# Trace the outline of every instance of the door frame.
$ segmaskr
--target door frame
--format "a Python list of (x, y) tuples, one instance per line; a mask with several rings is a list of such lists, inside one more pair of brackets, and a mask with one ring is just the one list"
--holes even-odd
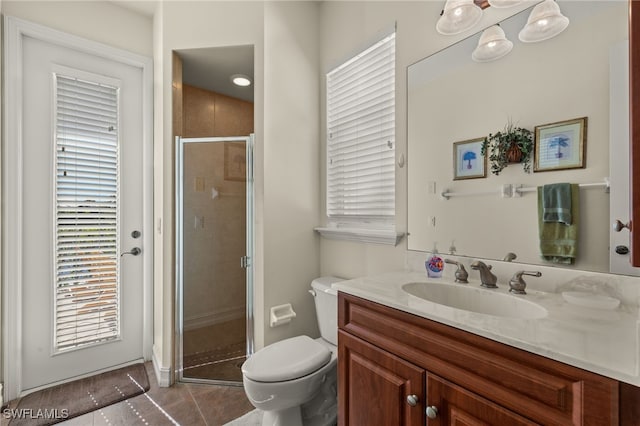
[(143, 111), (143, 227), (142, 242), (146, 254), (143, 259), (143, 356), (145, 360), (151, 359), (152, 348), (153, 314), (153, 112), (153, 92), (152, 59), (147, 57), (59, 31), (37, 24), (10, 16), (4, 16), (4, 77), (3, 112), (4, 124), (2, 146), (3, 151), (2, 166), (2, 249), (2, 347), (4, 394), (5, 401), (20, 397), (23, 390), (21, 381), (22, 373), (21, 349), (22, 335), (22, 239), (21, 232), (23, 224), (22, 213), (22, 179), (23, 143), (22, 134), (23, 118), (21, 113), (23, 104), (22, 93), (22, 76), (23, 38), (29, 37), (62, 47), (69, 48), (141, 69), (142, 75)]
[(244, 141), (246, 146), (246, 259), (244, 265), (246, 273), (246, 297), (245, 301), (246, 329), (246, 357), (252, 355), (254, 351), (254, 317), (253, 313), (254, 303), (254, 279), (253, 266), (255, 257), (254, 252), (254, 210), (255, 200), (253, 160), (254, 142), (254, 134), (247, 136), (216, 137), (187, 138), (175, 136), (175, 233), (176, 237), (175, 252), (175, 275), (176, 279), (175, 308), (175, 361), (177, 381), (184, 382), (241, 386), (242, 382), (189, 378), (184, 378), (183, 373), (184, 360), (183, 355), (184, 321), (184, 298), (183, 287), (184, 283), (183, 264), (184, 245), (182, 232), (184, 220), (183, 215), (184, 193), (183, 188), (184, 182), (184, 148), (187, 143), (219, 143)]

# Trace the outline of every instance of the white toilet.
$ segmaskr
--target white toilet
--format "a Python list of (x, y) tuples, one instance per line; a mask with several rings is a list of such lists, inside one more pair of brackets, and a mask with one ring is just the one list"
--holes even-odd
[(322, 337), (315, 340), (307, 336), (299, 336), (283, 340), (267, 346), (253, 354), (242, 366), (244, 389), (251, 403), (257, 408), (264, 411), (262, 426), (322, 426), (335, 425), (337, 417), (337, 292), (331, 288), (331, 284), (342, 279), (332, 277), (324, 277), (313, 280), (310, 293), (314, 296), (318, 323)]

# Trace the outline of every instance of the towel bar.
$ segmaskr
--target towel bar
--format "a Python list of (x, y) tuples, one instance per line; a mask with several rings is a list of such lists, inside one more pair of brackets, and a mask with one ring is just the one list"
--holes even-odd
[[(440, 194), (443, 200), (448, 200), (452, 197), (476, 196), (481, 195), (502, 195), (503, 198), (511, 198), (518, 197), (524, 193), (537, 191), (537, 187), (519, 187), (514, 184), (507, 184), (497, 190), (491, 190), (471, 192), (452, 192), (445, 190)], [(609, 192), (610, 185), (609, 178), (605, 178), (603, 182), (587, 183), (578, 184), (580, 188), (594, 188), (601, 187), (605, 189), (605, 192)]]

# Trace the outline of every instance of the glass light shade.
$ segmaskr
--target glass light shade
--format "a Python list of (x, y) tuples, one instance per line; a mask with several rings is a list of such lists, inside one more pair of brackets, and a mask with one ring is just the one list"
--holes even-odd
[(514, 6), (521, 2), (523, 0), (488, 0), (488, 2), (491, 7), (500, 8), (506, 8)]
[(546, 40), (556, 36), (566, 29), (569, 24), (569, 19), (562, 14), (558, 5), (554, 0), (545, 0), (533, 8), (525, 26), (519, 33), (519, 40), (523, 42), (536, 42)]
[(513, 43), (507, 39), (503, 30), (497, 24), (484, 30), (479, 39), (478, 45), (472, 54), (472, 59), (477, 62), (489, 62), (503, 57), (511, 51), (513, 47)]
[(243, 87), (250, 86), (251, 84), (251, 80), (248, 76), (241, 74), (236, 74), (231, 76), (231, 80), (235, 85)]
[(460, 33), (474, 26), (482, 18), (482, 9), (475, 4), (473, 0), (447, 0), (444, 7), (442, 15), (438, 20), (436, 26), (436, 30), (441, 34), (448, 35), (452, 35)]

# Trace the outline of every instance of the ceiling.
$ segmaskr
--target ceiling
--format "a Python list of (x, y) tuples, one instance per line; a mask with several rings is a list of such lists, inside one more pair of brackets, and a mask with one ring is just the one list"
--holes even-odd
[(240, 87), (233, 84), (230, 79), (233, 74), (242, 74), (248, 76), (253, 82), (254, 78), (253, 55), (253, 45), (245, 46), (231, 46), (175, 50), (183, 62), (183, 83), (247, 101), (253, 102), (254, 94), (253, 84), (247, 87)]
[[(253, 52), (253, 45), (237, 46), (185, 49), (176, 50), (183, 62), (183, 83), (251, 102), (255, 99), (253, 85), (246, 87), (240, 87), (235, 85), (230, 81), (230, 77), (235, 74), (244, 74), (254, 81)], [(153, 16), (158, 2), (154, 0), (110, 0), (120, 6), (149, 17)]]

